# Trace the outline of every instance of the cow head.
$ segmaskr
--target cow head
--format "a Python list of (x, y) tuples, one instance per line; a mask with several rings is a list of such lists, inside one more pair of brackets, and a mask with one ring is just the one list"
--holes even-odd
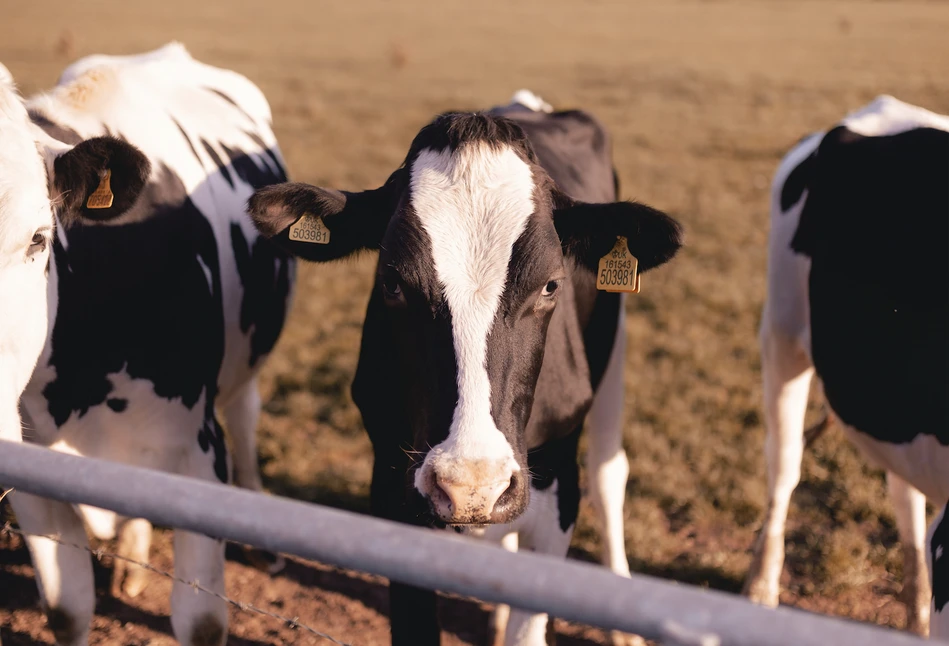
[[(119, 215), (132, 204), (143, 187), (149, 171), (149, 163), (142, 153), (125, 142), (105, 137), (90, 139), (71, 146), (53, 139), (32, 123), (6, 69), (0, 66), (0, 438), (20, 440), (20, 422), (17, 410), (18, 399), (30, 377), (46, 338), (48, 310), (47, 282), (55, 213), (64, 225), (83, 217), (94, 220), (104, 220)], [(111, 170), (110, 184), (114, 197), (111, 207), (94, 210), (86, 209), (87, 198), (98, 188), (105, 169)]]
[[(458, 525), (507, 522), (520, 515), (529, 500), (525, 429), (545, 351), (548, 328), (560, 300), (573, 298), (573, 274), (587, 270), (591, 286), (598, 261), (623, 234), (644, 271), (668, 261), (680, 246), (680, 228), (674, 220), (650, 207), (633, 203), (589, 204), (576, 202), (560, 191), (540, 165), (522, 129), (512, 121), (484, 114), (447, 114), (436, 119), (415, 137), (405, 162), (380, 189), (348, 194), (297, 183), (264, 187), (253, 196), (248, 207), (260, 231), (300, 258), (324, 262), (363, 249), (379, 249), (376, 280), (364, 331), (363, 348), (354, 392), (376, 447), (394, 441), (415, 456), (410, 486), (423, 496), (441, 522)], [(328, 245), (297, 241), (290, 231), (303, 215), (320, 218), (330, 233)], [(360, 397), (356, 386), (370, 374), (387, 376), (372, 380), (373, 392)], [(397, 437), (385, 438), (375, 427), (403, 425), (405, 429), (390, 428)]]

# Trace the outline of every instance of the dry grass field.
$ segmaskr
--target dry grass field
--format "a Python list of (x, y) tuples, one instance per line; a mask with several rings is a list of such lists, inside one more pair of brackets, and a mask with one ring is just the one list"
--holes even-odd
[[(271, 101), (277, 135), (294, 179), (349, 189), (376, 187), (400, 163), (415, 132), (437, 112), (453, 108), (477, 109), (503, 102), (519, 87), (529, 87), (558, 107), (584, 107), (599, 116), (612, 132), (623, 197), (640, 199), (678, 216), (688, 229), (687, 247), (671, 265), (646, 277), (642, 294), (629, 298), (626, 445), (631, 461), (626, 513), (627, 549), (634, 571), (734, 592), (739, 592), (765, 502), (760, 373), (756, 334), (764, 294), (769, 180), (781, 156), (799, 138), (883, 93), (949, 114), (949, 5), (940, 2), (638, 1), (482, 0), (478, 2), (224, 1), (56, 2), (5, 2), (0, 23), (0, 59), (13, 73), (25, 95), (52, 85), (67, 63), (87, 53), (135, 53), (180, 39), (199, 60), (240, 71), (259, 85)], [(368, 255), (356, 261), (302, 269), (292, 319), (264, 373), (265, 412), (258, 437), (265, 484), (273, 493), (365, 512), (372, 455), (349, 391), (374, 259)], [(791, 514), (783, 603), (900, 628), (900, 551), (881, 472), (869, 467), (835, 430), (809, 450)], [(386, 643), (387, 601), (382, 580), (318, 565), (295, 563), (273, 580), (235, 560), (229, 563), (228, 594), (362, 645)], [(100, 600), (92, 638), (95, 644), (171, 644), (166, 581), (157, 578), (140, 600), (110, 598), (107, 562), (98, 568)], [(28, 554), (17, 539), (0, 539), (0, 632), (4, 645), (53, 643), (36, 600)], [(234, 610), (230, 645), (322, 643), (300, 631)], [(469, 644), (484, 640), (484, 607), (459, 600), (443, 603), (448, 644)], [(598, 551), (598, 536), (585, 506), (571, 556), (591, 560)], [(605, 644), (602, 632), (557, 621), (561, 644)], [(170, 569), (169, 534), (157, 529), (154, 562)]]

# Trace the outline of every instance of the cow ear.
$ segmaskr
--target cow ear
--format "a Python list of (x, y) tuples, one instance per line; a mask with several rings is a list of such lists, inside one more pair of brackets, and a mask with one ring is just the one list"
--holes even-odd
[(82, 141), (67, 151), (51, 157), (51, 171), (53, 194), (60, 200), (59, 215), (65, 226), (81, 218), (97, 221), (106, 221), (116, 218), (132, 207), (146, 184), (151, 171), (150, 161), (139, 149), (124, 141), (111, 137), (96, 137)]
[(352, 193), (318, 187), (303, 183), (287, 183), (271, 185), (257, 190), (248, 201), (248, 211), (258, 231), (290, 254), (310, 261), (323, 262), (345, 257), (362, 250), (373, 250), (379, 248), (395, 206), (397, 180), (394, 175), (386, 184), (377, 189)]
[(581, 264), (595, 272), (600, 258), (608, 253), (614, 246), (618, 236), (625, 236), (631, 254), (638, 259), (640, 273), (661, 265), (672, 259), (682, 245), (683, 237), (682, 227), (676, 220), (662, 212), (649, 206), (634, 202), (621, 202), (594, 204), (575, 201), (555, 189), (554, 202), (554, 221), (566, 255), (572, 256)]

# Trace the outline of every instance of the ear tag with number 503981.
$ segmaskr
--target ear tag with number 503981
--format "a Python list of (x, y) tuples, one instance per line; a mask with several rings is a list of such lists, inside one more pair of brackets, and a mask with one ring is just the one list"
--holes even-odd
[(619, 235), (613, 248), (599, 260), (596, 288), (608, 292), (618, 292), (639, 293), (641, 288), (641, 278), (638, 272), (638, 259), (629, 252), (626, 238)]
[(289, 228), (289, 239), (295, 241), (316, 244), (329, 244), (330, 240), (330, 232), (321, 218), (306, 213)]

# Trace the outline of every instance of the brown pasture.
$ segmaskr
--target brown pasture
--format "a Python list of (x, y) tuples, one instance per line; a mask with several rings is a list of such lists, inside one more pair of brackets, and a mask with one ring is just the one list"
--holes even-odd
[[(643, 293), (629, 300), (625, 444), (632, 464), (626, 507), (627, 552), (636, 572), (733, 592), (739, 591), (765, 501), (760, 373), (756, 334), (764, 294), (769, 183), (779, 159), (800, 136), (824, 127), (883, 92), (949, 114), (949, 5), (939, 2), (729, 0), (648, 2), (496, 0), (473, 2), (272, 0), (125, 2), (4, 2), (0, 24), (0, 56), (27, 95), (52, 85), (68, 62), (90, 53), (135, 53), (179, 39), (202, 61), (240, 71), (259, 85), (272, 103), (275, 127), (293, 179), (348, 189), (376, 187), (400, 163), (415, 132), (440, 110), (484, 108), (506, 100), (520, 87), (529, 87), (558, 107), (583, 107), (598, 115), (612, 132), (623, 197), (647, 201), (679, 217), (688, 228), (687, 245), (675, 262), (645, 277)], [(303, 267), (291, 320), (263, 375), (265, 410), (259, 431), (261, 469), (271, 493), (365, 512), (372, 454), (349, 393), (374, 258), (368, 256), (336, 265)], [(894, 522), (880, 471), (869, 467), (836, 431), (828, 433), (806, 454), (803, 481), (792, 505), (783, 603), (900, 628), (905, 614), (896, 600), (902, 569)], [(229, 564), (228, 594), (361, 645), (386, 643), (388, 617), (384, 580), (315, 564), (294, 564), (272, 579), (234, 559)], [(139, 599), (113, 599), (108, 592), (109, 561), (98, 568), (100, 600), (92, 637), (95, 644), (171, 644), (166, 582), (158, 578)], [(53, 643), (38, 606), (28, 555), (18, 539), (0, 538), (0, 634), (5, 645)], [(321, 643), (277, 621), (232, 611), (230, 645)], [(479, 643), (485, 636), (485, 606), (450, 598), (443, 603), (447, 644)], [(598, 552), (598, 535), (585, 505), (571, 556), (591, 560)], [(561, 644), (605, 644), (603, 632), (557, 621)], [(171, 568), (168, 531), (157, 529), (153, 562)]]

